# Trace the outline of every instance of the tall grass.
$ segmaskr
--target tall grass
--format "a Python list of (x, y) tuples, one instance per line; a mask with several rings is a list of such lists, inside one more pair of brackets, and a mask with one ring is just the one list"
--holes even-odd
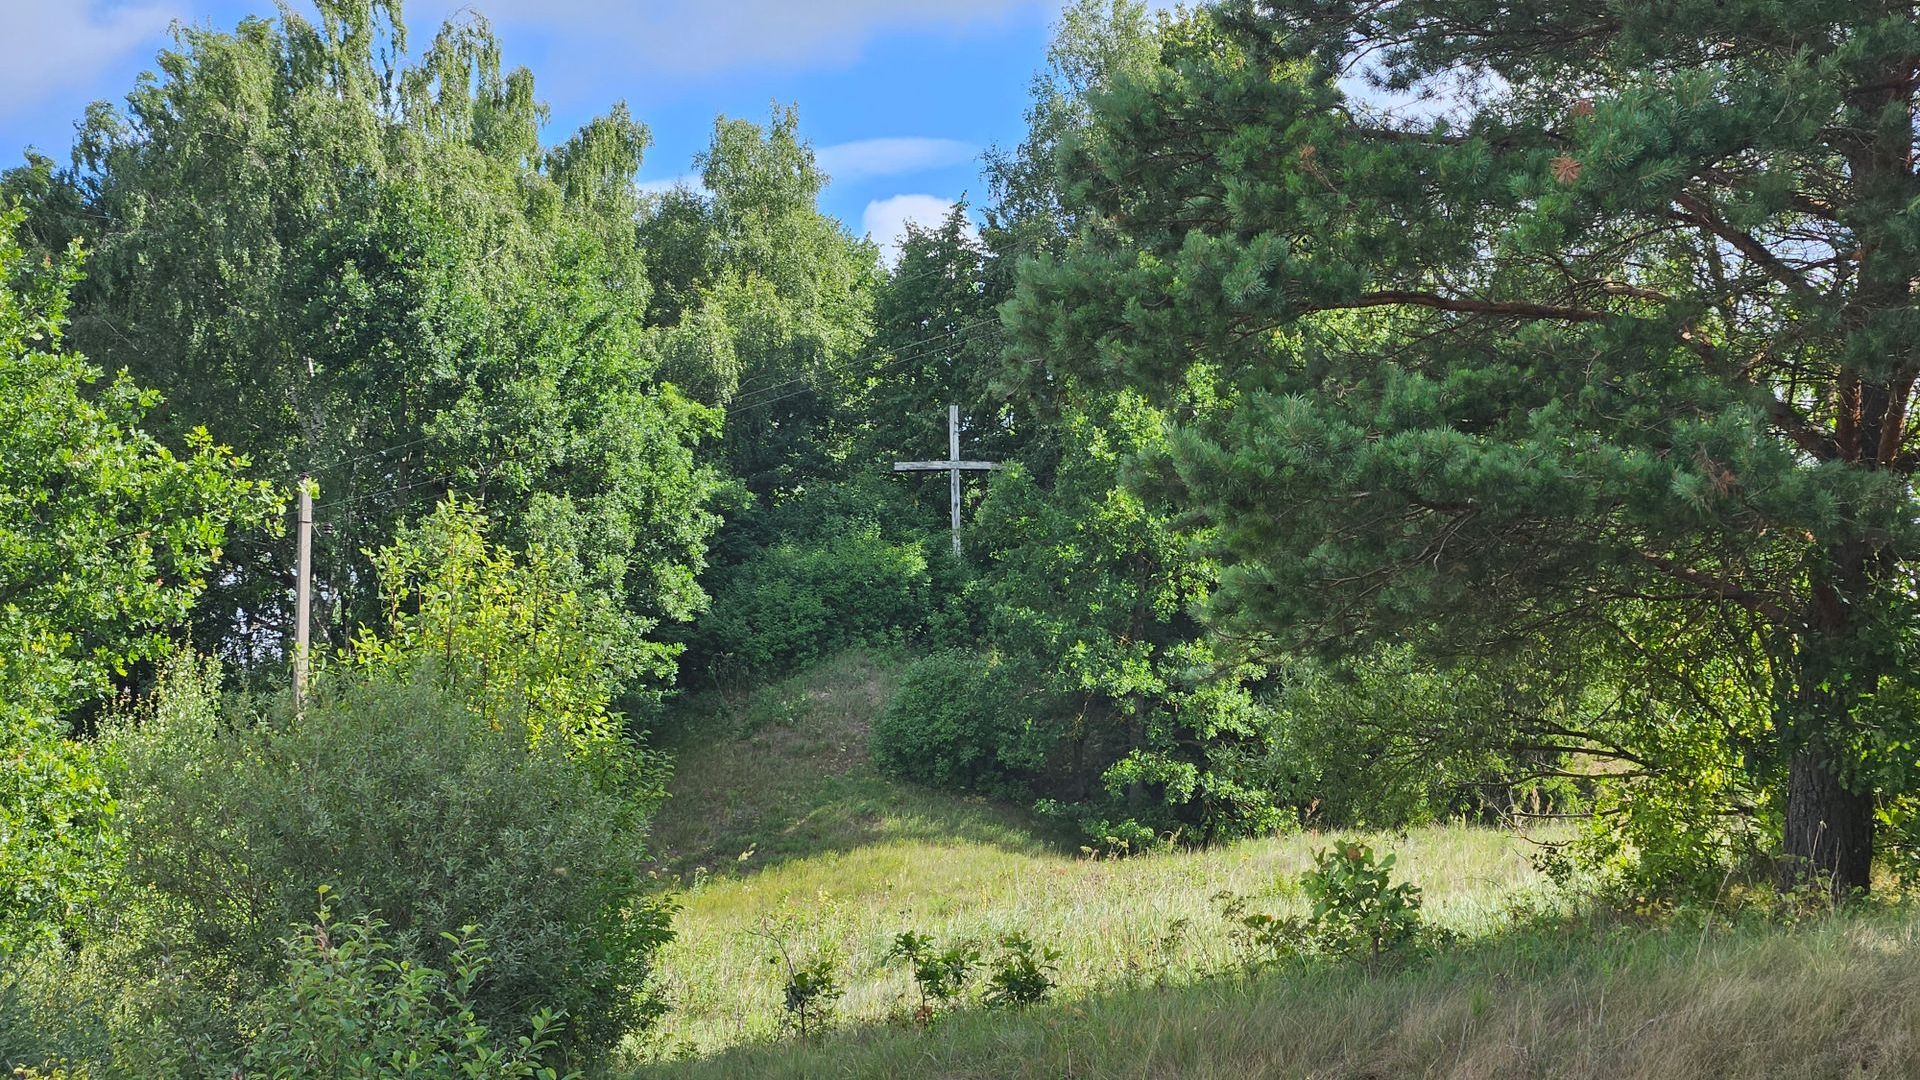
[[(745, 699), (708, 696), (683, 719), (695, 731), (679, 758), (675, 795), (656, 825), (663, 874), (679, 891), (678, 938), (659, 957), (672, 1006), (636, 1077), (1195, 1077), (1920, 1077), (1920, 920), (1910, 911), (1844, 914), (1796, 927), (1582, 923), (1516, 930), (1510, 905), (1539, 891), (1526, 837), (1454, 825), (1368, 839), (1399, 854), (1395, 874), (1423, 886), (1428, 918), (1465, 936), (1431, 959), (1375, 971), (1335, 966), (1247, 975), (1215, 895), (1250, 895), (1263, 911), (1299, 910), (1288, 883), (1332, 837), (1309, 834), (1254, 840), (1212, 850), (1104, 861), (1064, 845), (1018, 809), (897, 784), (875, 773), (865, 753), (866, 725), (890, 693), (895, 665), (885, 656), (848, 656)], [(945, 941), (1019, 930), (1061, 950), (1057, 999), (1024, 1012), (955, 1011), (923, 1031), (906, 1017), (916, 997), (904, 971), (882, 959), (891, 937), (909, 927)], [(773, 937), (798, 956), (834, 953), (845, 989), (835, 1030), (817, 1042), (779, 1036), (782, 990)]]
[[(675, 796), (656, 824), (655, 844), (684, 883), (675, 939), (658, 960), (673, 1009), (661, 1026), (667, 1051), (703, 1055), (777, 1034), (783, 993), (769, 934), (801, 956), (828, 951), (840, 957), (843, 1021), (857, 1023), (897, 1017), (914, 997), (905, 971), (883, 960), (893, 935), (910, 928), (946, 939), (988, 940), (1018, 930), (1060, 950), (1060, 992), (1074, 998), (1117, 987), (1181, 984), (1240, 963), (1216, 897), (1223, 892), (1254, 896), (1266, 911), (1299, 906), (1283, 889), (1332, 838), (1312, 833), (1252, 841), (1206, 851), (1099, 860), (1056, 842), (1016, 809), (896, 784), (875, 773), (865, 754), (866, 724), (885, 700), (895, 667), (884, 657), (845, 657), (740, 704), (707, 700), (703, 727), (732, 736), (686, 747), (676, 766)], [(1509, 834), (1456, 825), (1370, 839), (1399, 853), (1398, 872), (1425, 888), (1430, 918), (1470, 936), (1499, 925), (1502, 905), (1537, 882), (1526, 841)]]
[(688, 1078), (718, 1077), (1179, 1078), (1198, 1080), (1257, 1077), (1551, 1077), (1635, 1080), (1707, 1077), (1849, 1078), (1859, 1080), (1920, 1076), (1920, 923), (1909, 912), (1839, 917), (1790, 931), (1764, 926), (1730, 931), (1629, 927), (1495, 938), (1391, 975), (1344, 969), (1121, 992), (1012, 1014), (960, 1014), (924, 1032), (896, 1025), (851, 1028), (818, 1043), (754, 1044), (699, 1061), (653, 1067), (639, 1075)]

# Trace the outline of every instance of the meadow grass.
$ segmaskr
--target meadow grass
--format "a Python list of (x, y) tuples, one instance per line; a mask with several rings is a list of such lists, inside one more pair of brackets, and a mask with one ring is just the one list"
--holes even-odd
[(1098, 1078), (1438, 1077), (1459, 1078), (1533, 1077), (1652, 1080), (1710, 1077), (1876, 1080), (1920, 1076), (1920, 923), (1910, 912), (1839, 915), (1790, 930), (1759, 925), (1735, 929), (1620, 926), (1496, 936), (1387, 974), (1348, 968), (1242, 978), (1214, 978), (1189, 986), (1127, 990), (1008, 1013), (962, 1012), (943, 1019), (926, 1032), (901, 1024), (849, 1025), (817, 1041), (759, 1042), (695, 1061), (649, 1066), (636, 1075), (662, 1078), (783, 1077)]
[[(985, 942), (1015, 930), (1060, 950), (1058, 979), (1063, 997), (1078, 998), (1117, 988), (1180, 984), (1240, 966), (1241, 958), (1217, 899), (1222, 892), (1250, 896), (1263, 911), (1299, 909), (1286, 886), (1332, 838), (1311, 833), (1248, 841), (1209, 850), (1101, 860), (1063, 843), (1017, 808), (920, 789), (879, 776), (866, 754), (867, 726), (890, 692), (897, 664), (884, 656), (852, 654), (742, 701), (711, 696), (697, 703), (676, 767), (675, 794), (655, 825), (655, 845), (665, 871), (681, 883), (675, 940), (659, 957), (661, 977), (671, 1003), (654, 1052), (701, 1055), (775, 1036), (781, 1026), (782, 973), (767, 961), (780, 944), (799, 957), (834, 954), (845, 990), (837, 1008), (844, 1023), (876, 1022), (902, 1017), (915, 997), (907, 972), (883, 959), (892, 937), (902, 929)], [(1430, 918), (1467, 936), (1500, 927), (1504, 904), (1537, 884), (1528, 842), (1510, 833), (1450, 825), (1367, 839), (1398, 854), (1396, 873), (1423, 886)]]
[[(879, 775), (865, 752), (868, 725), (891, 691), (898, 662), (884, 655), (849, 655), (751, 695), (704, 695), (684, 709), (674, 794), (655, 826), (661, 873), (680, 899), (675, 939), (658, 960), (671, 1009), (645, 1044), (631, 1045), (633, 1077), (1239, 1078), (1244, 1077), (1827, 1077), (1866, 1080), (1920, 1075), (1920, 921), (1911, 910), (1852, 911), (1785, 926), (1704, 918), (1654, 924), (1557, 913), (1531, 864), (1532, 842), (1509, 832), (1454, 825), (1365, 838), (1399, 855), (1394, 874), (1424, 888), (1426, 916), (1463, 937), (1428, 958), (1379, 966), (1297, 966), (1250, 973), (1215, 897), (1223, 891), (1250, 897), (1261, 911), (1299, 911), (1290, 882), (1334, 836), (1307, 833), (1121, 860), (1090, 858), (1018, 808), (916, 788)], [(1017, 930), (1060, 950), (1057, 997), (1020, 1012), (987, 1012), (974, 997), (924, 1030), (909, 1017), (916, 997), (905, 971), (883, 959), (893, 935), (904, 929), (981, 942)], [(812, 1041), (781, 1034), (782, 973), (767, 960), (781, 945), (801, 959), (832, 954), (844, 989), (832, 1030)]]

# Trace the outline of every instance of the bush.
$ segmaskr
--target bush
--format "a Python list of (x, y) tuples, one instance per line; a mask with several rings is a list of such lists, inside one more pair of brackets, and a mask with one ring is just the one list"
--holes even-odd
[(809, 541), (780, 543), (756, 554), (728, 574), (698, 632), (698, 647), (709, 666), (734, 664), (752, 670), (802, 665), (853, 646), (894, 644), (912, 635), (928, 616), (931, 580), (926, 553), (918, 543), (888, 540), (875, 525), (867, 525), (833, 536)]
[(335, 673), (319, 682), (304, 714), (250, 715), (217, 701), (209, 669), (177, 668), (144, 723), (124, 725), (114, 736), (115, 786), (122, 794), (129, 837), (127, 871), (132, 884), (151, 890), (187, 955), (233, 987), (236, 1005), (257, 996), (283, 973), (283, 928), (307, 916), (316, 887), (333, 886), (351, 917), (379, 914), (411, 958), (439, 969), (451, 967), (455, 947), (446, 937), (470, 926), (491, 945), (493, 961), (471, 992), (476, 1016), (496, 1030), (516, 1032), (535, 1008), (550, 1007), (566, 1014), (566, 1049), (580, 1059), (605, 1051), (646, 1015), (648, 957), (668, 936), (668, 911), (643, 895), (643, 832), (631, 802), (561, 740), (535, 740), (515, 714), (477, 717), (426, 673)]
[(1390, 872), (1397, 858), (1392, 852), (1377, 860), (1369, 845), (1349, 840), (1315, 853), (1313, 869), (1304, 872), (1299, 882), (1311, 906), (1309, 917), (1321, 949), (1330, 955), (1373, 959), (1416, 942), (1422, 930), (1421, 890), (1410, 883), (1390, 884)]
[(872, 728), (872, 753), (881, 767), (903, 778), (949, 788), (995, 793), (1012, 790), (1043, 766), (1054, 738), (1034, 724), (1021, 696), (1018, 679), (994, 658), (962, 650), (948, 650), (922, 659), (907, 667), (894, 696)]
[(1056, 985), (1053, 975), (1057, 972), (1059, 953), (1054, 947), (1039, 945), (1025, 934), (1016, 932), (1003, 935), (999, 941), (1000, 950), (991, 965), (984, 999), (989, 1008), (1017, 1008), (1039, 1003), (1050, 996)]
[(932, 936), (909, 930), (898, 934), (884, 957), (888, 960), (900, 959), (909, 963), (919, 995), (915, 1018), (924, 1025), (931, 1022), (936, 1005), (951, 1007), (960, 997), (981, 957), (978, 945), (964, 940), (949, 944), (946, 949), (938, 949)]
[(62, 725), (41, 715), (30, 705), (0, 701), (0, 958), (71, 926), (82, 908), (96, 902), (99, 890), (109, 880), (119, 847), (113, 800), (100, 773), (92, 746), (65, 737)]
[(486, 942), (467, 927), (461, 935), (449, 935), (448, 971), (408, 960), (405, 951), (383, 936), (384, 924), (368, 915), (344, 924), (335, 921), (324, 897), (316, 920), (287, 941), (290, 964), (283, 986), (264, 1000), (261, 1018), (247, 1054), (247, 1074), (268, 1077), (326, 1077), (341, 1080), (371, 1080), (400, 1076), (425, 1080), (557, 1080), (558, 1071), (543, 1061), (557, 1050), (553, 1039), (565, 1023), (547, 1010), (536, 1013), (524, 1024), (528, 1034), (503, 1045), (475, 1012), (473, 997), (489, 965)]

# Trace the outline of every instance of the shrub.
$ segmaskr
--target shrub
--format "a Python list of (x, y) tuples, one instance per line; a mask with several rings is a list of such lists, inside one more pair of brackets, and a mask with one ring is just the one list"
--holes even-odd
[(1315, 853), (1313, 868), (1302, 875), (1301, 885), (1311, 906), (1309, 918), (1325, 951), (1338, 955), (1379, 958), (1383, 953), (1414, 942), (1421, 930), (1421, 889), (1410, 883), (1390, 884), (1390, 872), (1397, 858), (1390, 852), (1377, 861), (1369, 845), (1349, 840)]
[(335, 673), (320, 681), (303, 715), (275, 712), (256, 717), (215, 699), (208, 669), (175, 671), (146, 720), (115, 733), (116, 788), (123, 793), (130, 840), (127, 868), (132, 883), (152, 890), (193, 958), (208, 960), (245, 1000), (276, 980), (284, 964), (279, 935), (309, 908), (314, 888), (331, 884), (355, 915), (378, 913), (421, 962), (445, 969), (453, 951), (443, 935), (471, 925), (490, 943), (493, 960), (472, 994), (477, 1016), (496, 1030), (513, 1031), (540, 1005), (565, 1012), (568, 1052), (591, 1058), (646, 1016), (647, 957), (668, 937), (668, 911), (643, 895), (643, 834), (631, 801), (559, 740), (535, 740), (518, 716), (477, 717), (427, 676)]
[(919, 993), (919, 1003), (915, 1016), (923, 1025), (931, 1021), (936, 1004), (950, 1007), (964, 992), (967, 982), (981, 959), (979, 946), (972, 942), (961, 941), (939, 950), (931, 936), (908, 930), (897, 934), (885, 957), (889, 960), (900, 959), (908, 962)]
[(963, 650), (946, 650), (915, 662), (904, 672), (896, 692), (872, 729), (872, 753), (882, 768), (907, 779), (949, 788), (1003, 793), (1040, 769), (1053, 738), (1035, 725), (1023, 704), (1016, 677), (994, 658)]
[(778, 941), (778, 951), (767, 960), (783, 968), (783, 1021), (803, 1039), (818, 1034), (831, 1019), (843, 989), (837, 978), (838, 958), (832, 951), (823, 951), (805, 962), (797, 960), (784, 941)]
[(877, 526), (868, 524), (819, 539), (780, 543), (758, 552), (727, 574), (710, 611), (701, 623), (696, 641), (709, 666), (736, 664), (750, 670), (805, 664), (853, 646), (894, 644), (915, 633), (929, 614), (931, 581), (926, 553), (918, 543), (889, 540)]
[(1052, 947), (1042, 947), (1025, 934), (1015, 932), (999, 938), (1000, 951), (994, 959), (988, 976), (985, 1002), (991, 1008), (1014, 1008), (1039, 1003), (1048, 997), (1056, 986), (1052, 976), (1057, 970), (1058, 950)]
[(1390, 874), (1397, 857), (1391, 853), (1377, 859), (1370, 845), (1347, 839), (1314, 854), (1314, 865), (1295, 879), (1281, 879), (1279, 893), (1302, 896), (1310, 906), (1304, 916), (1276, 915), (1252, 909), (1246, 897), (1227, 892), (1214, 894), (1224, 920), (1229, 923), (1234, 943), (1250, 969), (1313, 956), (1342, 960), (1376, 961), (1389, 954), (1447, 939), (1444, 931), (1434, 931), (1423, 922), (1421, 889), (1410, 883), (1392, 884)]
[(0, 958), (72, 925), (79, 909), (94, 902), (110, 875), (120, 846), (114, 819), (114, 802), (99, 771), (97, 757), (91, 745), (66, 738), (60, 724), (38, 714), (31, 705), (0, 701)]
[(489, 964), (486, 943), (469, 927), (449, 935), (448, 971), (415, 962), (384, 935), (385, 924), (371, 916), (336, 923), (323, 895), (317, 919), (288, 940), (289, 966), (283, 985), (267, 997), (246, 1057), (247, 1074), (278, 1078), (319, 1076), (344, 1080), (376, 1080), (398, 1076), (428, 1080), (557, 1080), (558, 1071), (544, 1060), (557, 1055), (554, 1039), (564, 1023), (548, 1010), (537, 1012), (524, 1023), (527, 1034), (503, 1044), (475, 1012), (474, 997)]

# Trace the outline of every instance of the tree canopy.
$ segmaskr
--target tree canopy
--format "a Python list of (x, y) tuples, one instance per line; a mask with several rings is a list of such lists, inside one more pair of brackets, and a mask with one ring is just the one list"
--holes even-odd
[[(1920, 270), (1920, 178), (1912, 168), (1920, 29), (1899, 3), (1505, 4), (1418, 0), (1382, 6), (1238, 0), (1163, 36), (1160, 63), (1095, 97), (1091, 124), (1062, 149), (1064, 198), (1082, 225), (1070, 252), (1028, 264), (1010, 314), (1028, 348), (1051, 350), (1070, 371), (1167, 400), (1197, 380), (1220, 383), (1232, 407), (1183, 417), (1160, 477), (1213, 525), (1226, 568), (1216, 614), (1275, 648), (1353, 652), (1377, 640), (1417, 640), (1436, 653), (1598, 669), (1631, 655), (1636, 698), (1586, 709), (1573, 726), (1525, 725), (1527, 736), (1566, 750), (1638, 750), (1609, 725), (1642, 706), (1693, 714), (1773, 802), (1790, 868), (1845, 888), (1866, 886), (1877, 819), (1912, 789), (1914, 724), (1907, 670), (1913, 638), (1916, 432), (1908, 401), (1919, 367), (1912, 288)], [(1720, 681), (1743, 684), (1758, 720), (1721, 714)]]
[[(639, 201), (632, 182), (650, 136), (619, 106), (549, 151), (540, 143), (545, 114), (526, 70), (504, 70), (489, 26), (473, 15), (448, 24), (411, 63), (397, 5), (377, 0), (323, 0), (317, 24), (286, 11), (278, 20), (247, 19), (232, 33), (186, 26), (122, 107), (95, 105), (82, 128), (71, 170), (40, 163), (15, 172), (8, 186), (31, 197), (36, 231), (55, 243), (78, 234), (96, 250), (93, 275), (76, 299), (73, 338), (95, 356), (162, 390), (168, 403), (154, 421), (169, 432), (214, 423), (272, 479), (313, 475), (320, 487), (315, 565), (320, 637), (340, 642), (378, 609), (366, 555), (451, 490), (482, 500), (505, 542), (549, 550), (619, 641), (625, 677), (668, 675), (671, 653), (645, 639), (660, 620), (687, 618), (702, 601), (695, 579), (714, 518), (704, 507), (714, 479), (693, 448), (718, 433), (717, 417), (666, 382), (647, 322), (651, 284), (633, 223)], [(213, 587), (201, 613), (200, 644), (242, 659), (274, 658), (291, 616), (287, 558), (273, 542), (246, 536), (233, 544), (234, 571)]]

